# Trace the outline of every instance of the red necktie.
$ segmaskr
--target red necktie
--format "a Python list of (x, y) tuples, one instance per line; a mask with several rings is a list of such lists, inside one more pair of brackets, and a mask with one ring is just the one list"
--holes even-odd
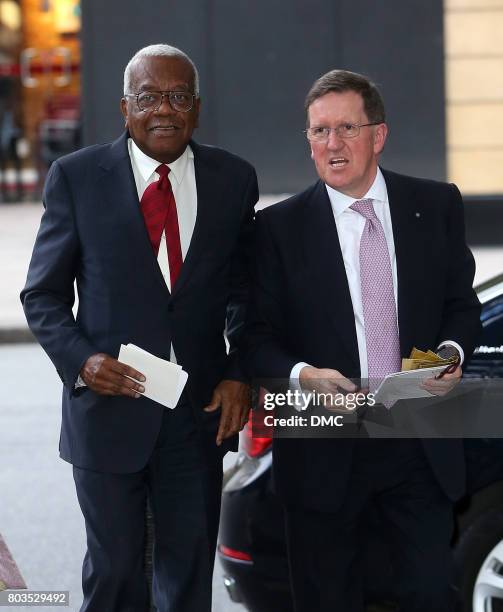
[(140, 205), (154, 253), (158, 255), (162, 234), (165, 231), (172, 291), (178, 276), (183, 262), (181, 248), (176, 203), (168, 176), (170, 170), (166, 165), (162, 164), (155, 169), (160, 176), (159, 180), (149, 185), (142, 196)]

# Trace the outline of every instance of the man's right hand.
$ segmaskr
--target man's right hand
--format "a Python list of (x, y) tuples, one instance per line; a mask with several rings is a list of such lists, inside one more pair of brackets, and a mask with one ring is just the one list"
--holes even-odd
[(315, 388), (321, 392), (332, 392), (337, 390), (344, 392), (355, 392), (358, 388), (351, 380), (345, 377), (337, 370), (326, 368), (317, 368), (309, 366), (304, 366), (299, 373), (299, 382), (302, 388), (307, 390), (314, 385)]
[(104, 353), (97, 353), (88, 358), (81, 370), (80, 375), (86, 385), (95, 392), (102, 395), (123, 395), (135, 398), (139, 398), (144, 391), (144, 387), (140, 383), (145, 382), (145, 376), (140, 372)]
[[(313, 391), (327, 396), (327, 400), (325, 403), (325, 407), (330, 410), (337, 406), (345, 410), (343, 402), (339, 403), (342, 398), (337, 399), (337, 396), (355, 392), (359, 389), (351, 380), (345, 377), (337, 370), (326, 368), (317, 368), (309, 366), (304, 366), (299, 373), (299, 382), (302, 389), (308, 392)], [(331, 402), (329, 398), (333, 398)]]

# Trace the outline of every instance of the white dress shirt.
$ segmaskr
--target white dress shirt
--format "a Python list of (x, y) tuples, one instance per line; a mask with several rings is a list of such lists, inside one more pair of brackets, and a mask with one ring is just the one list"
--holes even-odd
[[(362, 378), (368, 378), (368, 363), (363, 308), (361, 293), (359, 252), (360, 248), (360, 240), (367, 220), (362, 215), (350, 208), (353, 203), (362, 199), (372, 199), (375, 213), (383, 228), (390, 258), (395, 301), (398, 313), (398, 287), (396, 258), (390, 210), (386, 185), (382, 172), (378, 167), (375, 180), (367, 192), (362, 198), (356, 199), (339, 192), (327, 185), (326, 186), (333, 212), (350, 292), (354, 315), (361, 373)], [(301, 369), (308, 364), (303, 361), (294, 366), (290, 375), (291, 379), (298, 379)], [(440, 346), (450, 344), (458, 350), (462, 363), (464, 356), (461, 347), (453, 341), (444, 341)], [(340, 373), (347, 376), (345, 372)]]
[[(194, 163), (194, 156), (190, 146), (187, 146), (183, 154), (173, 162), (167, 165), (170, 169), (169, 178), (176, 204), (182, 256), (184, 261), (188, 251), (195, 225), (197, 213), (197, 194)], [(155, 170), (161, 163), (143, 153), (131, 138), (128, 138), (128, 149), (138, 195), (140, 201), (147, 187), (152, 183), (159, 180), (159, 176)], [(171, 283), (165, 231), (163, 231), (158, 254), (158, 263), (169, 291), (171, 291)], [(177, 363), (173, 345), (171, 343), (170, 356), (170, 361)]]

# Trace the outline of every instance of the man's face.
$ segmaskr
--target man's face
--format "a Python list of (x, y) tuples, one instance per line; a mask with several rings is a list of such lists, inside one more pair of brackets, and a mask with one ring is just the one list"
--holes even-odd
[[(184, 151), (198, 122), (200, 100), (195, 98), (193, 108), (187, 112), (180, 112), (172, 109), (166, 95), (161, 106), (157, 111), (140, 111), (135, 97), (121, 98), (121, 110), (131, 137), (137, 145), (146, 155), (163, 163), (170, 163), (179, 157)], [(138, 60), (134, 66), (131, 76), (131, 91), (126, 93), (137, 93), (143, 91), (183, 91), (194, 93), (194, 76), (191, 65), (181, 57), (149, 57)]]
[[(327, 142), (310, 142), (312, 156), (320, 179), (336, 190), (355, 198), (363, 197), (372, 184), (377, 172), (378, 155), (383, 149), (387, 133), (386, 124), (380, 124), (376, 126), (362, 127), (358, 136), (353, 138), (341, 138), (331, 131)], [(341, 92), (331, 92), (314, 101), (308, 109), (309, 127), (337, 127), (343, 124), (365, 124), (370, 122), (365, 112), (362, 96), (354, 91)]]

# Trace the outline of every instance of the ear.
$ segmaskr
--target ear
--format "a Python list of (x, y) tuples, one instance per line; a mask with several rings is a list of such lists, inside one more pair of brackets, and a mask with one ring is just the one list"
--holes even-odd
[(383, 123), (376, 126), (374, 134), (374, 153), (377, 155), (381, 153), (384, 148), (385, 142), (387, 137), (388, 129), (386, 124)]
[(310, 153), (311, 151), (310, 155), (311, 159), (315, 160), (314, 159), (314, 152), (312, 148), (312, 145), (310, 148)]
[(123, 97), (120, 102), (120, 109), (125, 121), (125, 127), (128, 127), (128, 106), (127, 99)]

